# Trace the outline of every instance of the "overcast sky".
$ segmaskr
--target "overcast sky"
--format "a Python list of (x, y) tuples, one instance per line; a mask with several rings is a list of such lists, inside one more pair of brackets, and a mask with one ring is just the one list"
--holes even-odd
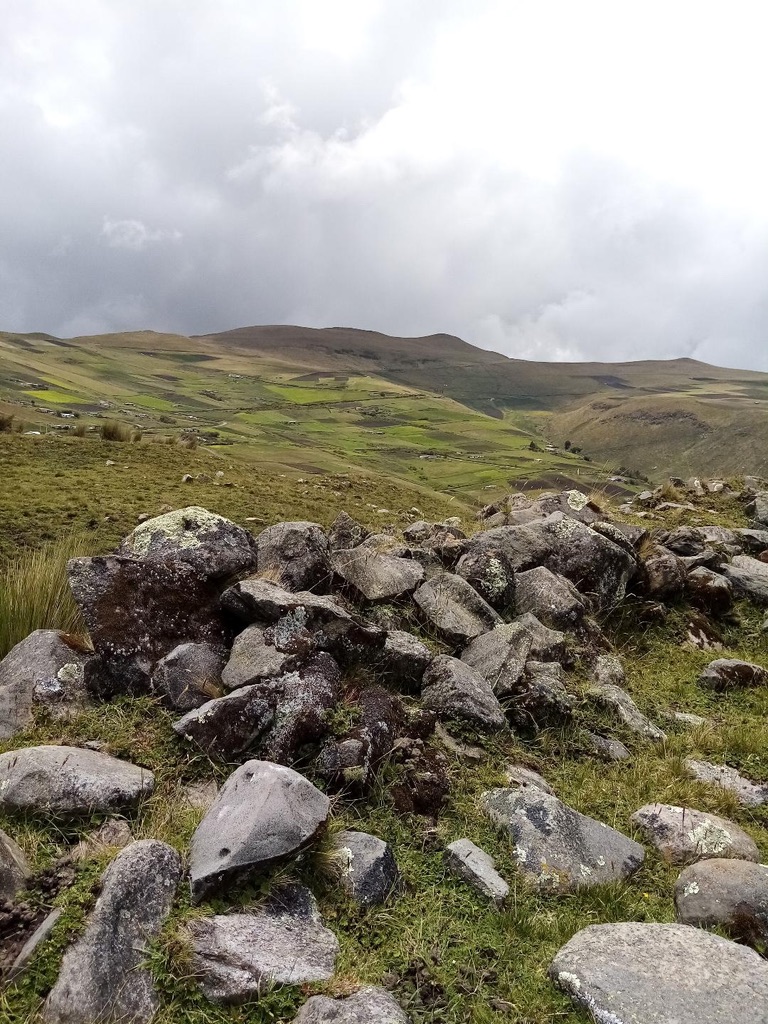
[(768, 7), (762, 2), (575, 0), (3, 0), (0, 61), (0, 329), (70, 335), (141, 328), (201, 333), (260, 323), (363, 327), (408, 336), (445, 331), (510, 355), (539, 359), (622, 359), (690, 356), (719, 364), (768, 370), (768, 143), (766, 129)]

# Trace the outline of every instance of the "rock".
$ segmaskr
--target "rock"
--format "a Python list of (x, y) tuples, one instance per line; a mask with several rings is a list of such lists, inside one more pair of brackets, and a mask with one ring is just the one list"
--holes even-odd
[(740, 528), (733, 531), (736, 536), (738, 542), (743, 548), (746, 553), (757, 556), (768, 548), (768, 530), (762, 529), (746, 529)]
[(427, 620), (440, 636), (450, 643), (463, 644), (502, 623), (502, 619), (494, 609), (461, 577), (445, 572), (435, 574), (415, 591), (413, 599)]
[(319, 741), (328, 731), (331, 713), (341, 698), (341, 675), (338, 664), (325, 652), (320, 652), (299, 669), (281, 677), (272, 684), (272, 691), (276, 699), (274, 705), (274, 721), (263, 742), (262, 756), (272, 761), (288, 764), (295, 760), (305, 746)]
[(734, 1024), (765, 1024), (768, 1001), (768, 966), (754, 951), (709, 933), (681, 925), (632, 923), (592, 925), (578, 932), (556, 955), (549, 969), (550, 977), (600, 1024)]
[(394, 685), (401, 691), (409, 691), (420, 686), (422, 678), (433, 657), (432, 653), (427, 646), (410, 633), (399, 630), (388, 630), (383, 650), (378, 653), (374, 664), (377, 675)]
[(467, 581), (490, 606), (502, 614), (514, 605), (515, 589), (514, 571), (507, 557), (500, 551), (488, 549), (462, 555), (456, 564), (455, 573)]
[(222, 672), (222, 682), (228, 690), (250, 685), (282, 674), (293, 669), (300, 663), (301, 657), (278, 649), (265, 638), (265, 630), (258, 626), (249, 626), (235, 638), (229, 659)]
[(686, 578), (686, 590), (689, 601), (694, 605), (704, 611), (717, 616), (723, 616), (731, 610), (733, 603), (733, 586), (725, 577), (709, 568), (700, 566), (693, 569)]
[(739, 802), (747, 806), (759, 806), (768, 802), (768, 784), (756, 784), (743, 777), (733, 768), (687, 758), (685, 762), (685, 766), (689, 773), (699, 780), (717, 786), (734, 794)]
[(559, 661), (565, 658), (565, 635), (542, 625), (533, 615), (527, 614), (519, 617), (508, 624), (503, 624), (473, 640), (462, 653), (461, 660), (478, 671), (492, 687), (497, 696), (502, 697), (514, 692), (522, 676), (529, 657), (539, 661)]
[(410, 1020), (390, 993), (381, 988), (367, 987), (348, 997), (335, 999), (324, 996), (313, 996), (304, 1005), (294, 1019), (293, 1024), (410, 1024)]
[(541, 790), (551, 795), (555, 795), (554, 790), (552, 788), (540, 774), (527, 767), (519, 765), (508, 765), (505, 770), (506, 777), (510, 785), (526, 789), (530, 787)]
[(643, 585), (643, 593), (652, 600), (671, 602), (677, 600), (682, 596), (686, 581), (686, 572), (685, 567), (678, 557), (672, 552), (658, 547), (657, 550), (642, 563)]
[(230, 760), (256, 748), (260, 739), (271, 725), (274, 719), (273, 702), (260, 686), (254, 685), (237, 689), (223, 697), (212, 700), (189, 712), (172, 724), (176, 734), (197, 745), (210, 756)]
[(571, 719), (575, 705), (573, 698), (567, 693), (564, 683), (564, 672), (559, 664), (528, 661), (522, 679), (510, 695), (507, 704), (507, 713), (514, 726), (525, 732), (536, 731), (543, 728), (558, 728), (564, 726)]
[(686, 867), (681, 873), (675, 885), (674, 897), (678, 921), (683, 924), (706, 928), (721, 926), (733, 937), (744, 943), (764, 947), (768, 939), (768, 866), (734, 859), (710, 859)]
[(618, 686), (607, 684), (595, 684), (588, 689), (588, 695), (602, 706), (610, 710), (626, 727), (639, 736), (658, 742), (666, 741), (666, 734), (651, 722), (638, 708), (630, 696), (625, 690)]
[(709, 724), (707, 719), (697, 715), (685, 712), (671, 711), (669, 715), (670, 720), (682, 725), (693, 727), (703, 726)]
[(0, 807), (49, 814), (59, 818), (134, 809), (142, 798), (151, 795), (154, 787), (154, 777), (152, 772), (104, 753), (73, 747), (52, 745), (27, 747), (0, 754)]
[(151, 941), (157, 938), (170, 910), (181, 872), (180, 856), (170, 847), (153, 839), (133, 842), (116, 856), (102, 878), (101, 891), (84, 933), (65, 953), (58, 978), (43, 1007), (43, 1019), (50, 1024), (92, 1024), (96, 1021), (119, 1021), (123, 1024), (143, 1024), (150, 1021), (159, 1008), (160, 1001), (151, 973), (144, 963)]
[(669, 863), (680, 864), (711, 858), (734, 858), (757, 862), (760, 858), (757, 847), (752, 839), (737, 825), (729, 820), (693, 809), (657, 803), (645, 805), (632, 815), (633, 822)]
[(741, 596), (747, 597), (757, 605), (768, 605), (768, 564), (758, 559), (747, 556), (738, 556), (733, 558), (732, 562), (721, 567), (721, 573), (732, 585), (735, 591)]
[(221, 680), (224, 658), (219, 650), (207, 644), (188, 643), (180, 645), (159, 661), (152, 675), (152, 689), (167, 706), (178, 711), (185, 712), (201, 706), (212, 699), (223, 695)]
[(477, 764), (481, 763), (486, 757), (484, 750), (480, 747), (468, 744), (451, 735), (442, 723), (438, 722), (435, 727), (434, 732), (434, 737), (449, 751), (463, 760)]
[(227, 914), (193, 920), (188, 926), (193, 948), (192, 969), (204, 996), (214, 1002), (236, 1004), (258, 998), (274, 986), (295, 985), (328, 980), (333, 974), (340, 945), (333, 933), (323, 926), (314, 898), (308, 890), (300, 886), (290, 886), (270, 898), (265, 906), (250, 913)]
[(583, 887), (626, 879), (640, 867), (644, 859), (643, 847), (621, 833), (568, 807), (556, 797), (535, 788), (524, 789), (496, 789), (483, 794), (482, 801), (485, 810), (493, 821), (508, 833), (514, 844), (514, 852), (519, 870), (541, 889), (568, 893)]
[(135, 559), (164, 562), (170, 559), (185, 562), (193, 568), (199, 577), (205, 580), (224, 580), (253, 571), (256, 566), (256, 541), (249, 532), (226, 519), (201, 507), (192, 506), (165, 514), (141, 523), (120, 544), (116, 553)]
[(320, 525), (310, 522), (298, 521), (278, 523), (265, 529), (257, 538), (258, 572), (262, 574), (268, 572), (276, 574), (281, 585), (290, 590), (297, 591), (326, 589), (330, 581), (329, 558), (330, 552), (328, 538)]
[(601, 736), (586, 730), (584, 735), (592, 750), (599, 756), (608, 761), (614, 762), (627, 760), (630, 759), (630, 753), (626, 746), (618, 740)]
[(355, 792), (363, 792), (371, 786), (377, 772), (392, 751), (397, 737), (405, 721), (405, 710), (401, 700), (380, 686), (376, 685), (364, 688), (359, 694), (356, 701), (359, 712), (359, 720), (342, 738), (326, 740), (315, 763), (316, 769), (335, 786)]
[(239, 874), (264, 867), (300, 851), (312, 842), (325, 825), (329, 812), (330, 800), (305, 778), (290, 768), (263, 761), (251, 760), (242, 765), (227, 780), (194, 834), (190, 849), (190, 879), (193, 901), (197, 902)]
[(64, 911), (60, 908), (54, 908), (36, 928), (24, 944), (8, 970), (3, 977), (3, 985), (9, 985), (18, 980), (23, 975), (40, 946), (49, 938), (58, 920)]
[(0, 829), (0, 901), (13, 901), (20, 890), (24, 888), (30, 873), (29, 865), (21, 849), (13, 839)]
[(546, 626), (558, 630), (573, 630), (580, 626), (586, 612), (586, 608), (577, 591), (567, 579), (541, 566), (516, 574), (515, 581), (516, 588), (515, 605), (518, 614), (530, 613)]
[(15, 646), (0, 663), (0, 739), (7, 739), (31, 725), (35, 700), (43, 703), (53, 714), (68, 713), (80, 707), (85, 699), (84, 666), (90, 655), (68, 642), (65, 635), (55, 630), (38, 629)]
[(122, 849), (131, 843), (133, 839), (130, 825), (125, 819), (117, 818), (108, 818), (100, 827), (81, 840), (74, 848), (70, 855), (73, 861), (83, 860), (103, 854), (107, 850), (113, 849), (118, 850)]
[(384, 902), (400, 886), (400, 874), (390, 845), (379, 838), (364, 832), (352, 831), (341, 831), (335, 838), (335, 847), (341, 861), (341, 887), (362, 906), (370, 906)]
[(720, 692), (743, 687), (763, 686), (768, 684), (768, 671), (762, 666), (734, 659), (718, 659), (709, 663), (699, 676), (696, 684), (705, 689), (710, 689)]
[(747, 505), (745, 509), (746, 513), (752, 517), (757, 527), (764, 527), (768, 526), (768, 491), (757, 491), (752, 499)]
[(396, 557), (386, 554), (380, 554), (366, 547), (358, 547), (352, 549), (335, 552), (331, 557), (331, 566), (335, 574), (367, 600), (374, 601), (394, 598), (412, 592), (424, 580), (424, 571), (421, 565), (412, 559)]
[(346, 512), (342, 510), (338, 515), (329, 529), (328, 534), (329, 547), (331, 551), (345, 550), (357, 547), (368, 537), (369, 532)]
[(493, 858), (469, 840), (465, 838), (453, 842), (447, 846), (445, 858), (447, 866), (451, 873), (467, 882), (480, 893), (495, 903), (500, 904), (504, 901), (509, 893), (509, 886), (495, 869), (495, 862)]
[(501, 729), (507, 724), (503, 709), (493, 691), (482, 675), (458, 659), (441, 654), (433, 660), (424, 675), (421, 696), (423, 706), (434, 711), (441, 717), (461, 719), (482, 729)]

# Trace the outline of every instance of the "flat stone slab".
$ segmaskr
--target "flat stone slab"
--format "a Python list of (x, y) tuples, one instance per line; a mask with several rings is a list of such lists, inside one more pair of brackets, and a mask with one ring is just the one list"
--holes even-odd
[(348, 997), (335, 999), (324, 996), (313, 996), (304, 1005), (294, 1019), (293, 1024), (411, 1024), (411, 1018), (406, 1015), (393, 996), (383, 988), (367, 987)]
[(154, 776), (152, 772), (104, 753), (75, 747), (50, 745), (21, 748), (0, 755), (0, 807), (47, 813), (62, 817), (72, 817), (97, 812), (101, 813), (135, 808), (141, 799), (151, 794), (154, 787)]
[(675, 885), (674, 897), (678, 920), (684, 924), (702, 927), (722, 926), (735, 938), (750, 945), (765, 944), (768, 939), (768, 866), (739, 860), (727, 859), (710, 859), (686, 867), (681, 873)]
[(685, 766), (691, 775), (700, 781), (714, 785), (733, 793), (739, 802), (747, 806), (758, 806), (768, 803), (768, 784), (757, 784), (742, 776), (733, 768), (688, 758), (685, 762)]
[(334, 934), (323, 926), (312, 894), (302, 886), (292, 886), (270, 899), (264, 907), (251, 913), (219, 915), (194, 920), (188, 925), (193, 947), (192, 967), (204, 996), (214, 1002), (235, 1004), (259, 997), (267, 988), (328, 980), (333, 974), (340, 945)]
[(632, 815), (632, 821), (669, 863), (681, 864), (711, 858), (733, 858), (757, 862), (760, 858), (758, 848), (752, 839), (735, 823), (715, 815), (688, 808), (657, 803), (645, 805)]
[(574, 1002), (588, 1010), (598, 1024), (764, 1024), (768, 1018), (768, 963), (752, 950), (701, 930), (682, 925), (632, 923), (592, 925), (577, 933), (554, 957), (549, 971), (551, 979), (570, 995)]
[(527, 789), (495, 789), (482, 795), (482, 803), (490, 818), (508, 833), (514, 844), (514, 852), (519, 870), (542, 890), (570, 892), (580, 888), (627, 878), (642, 865), (645, 853), (642, 846), (616, 830), (569, 807), (552, 795), (532, 787)]
[(463, 880), (494, 903), (501, 904), (509, 893), (509, 886), (496, 869), (494, 859), (469, 839), (464, 838), (453, 842), (447, 846), (445, 853), (445, 861), (452, 874)]

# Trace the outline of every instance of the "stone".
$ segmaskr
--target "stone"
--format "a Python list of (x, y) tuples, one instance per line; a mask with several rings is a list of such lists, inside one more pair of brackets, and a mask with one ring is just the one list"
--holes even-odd
[(734, 598), (733, 591), (733, 585), (722, 575), (704, 566), (698, 566), (687, 574), (685, 587), (688, 599), (692, 604), (704, 611), (716, 616), (723, 616), (731, 610)]
[(85, 699), (84, 666), (90, 655), (67, 640), (66, 636), (55, 630), (38, 629), (32, 633), (14, 647), (0, 663), (0, 739), (8, 739), (31, 725), (35, 701), (42, 703), (55, 715), (71, 712), (83, 704)]
[(116, 553), (131, 558), (152, 561), (180, 560), (191, 566), (203, 580), (224, 580), (251, 572), (256, 568), (256, 541), (248, 531), (221, 516), (195, 505), (147, 520), (140, 524), (120, 544)]
[(685, 762), (685, 766), (689, 773), (700, 781), (714, 785), (731, 792), (742, 805), (749, 806), (758, 806), (768, 803), (768, 784), (756, 784), (742, 776), (733, 768), (687, 758)]
[(330, 805), (329, 798), (297, 772), (287, 767), (259, 760), (251, 760), (239, 767), (226, 781), (192, 838), (189, 860), (190, 880), (193, 901), (197, 903), (205, 896), (240, 874), (266, 867), (302, 850), (312, 842), (324, 827), (328, 817)]
[(21, 748), (0, 754), (0, 807), (53, 815), (58, 818), (68, 818), (91, 814), (135, 809), (142, 798), (150, 796), (154, 787), (153, 772), (103, 753), (69, 746), (50, 745)]
[(588, 691), (588, 696), (592, 698), (603, 707), (608, 709), (632, 732), (644, 738), (659, 742), (663, 742), (666, 738), (666, 734), (649, 720), (638, 708), (628, 693), (619, 686), (598, 683), (591, 686)]
[(692, 727), (697, 727), (707, 725), (709, 721), (705, 718), (688, 712), (671, 711), (668, 716), (671, 720), (681, 725)]
[(453, 842), (447, 846), (445, 856), (446, 864), (451, 873), (465, 881), (493, 903), (501, 904), (509, 894), (509, 886), (496, 870), (494, 859), (470, 840), (465, 838)]
[(433, 655), (427, 646), (411, 633), (400, 630), (388, 630), (383, 649), (378, 652), (374, 662), (375, 674), (404, 692), (419, 688), (424, 673), (432, 660)]
[(133, 838), (129, 822), (121, 818), (108, 818), (101, 826), (84, 838), (75, 846), (70, 855), (73, 861), (83, 860), (98, 856), (111, 849), (116, 850), (122, 849), (132, 842)]
[(441, 654), (432, 661), (423, 678), (421, 697), (423, 706), (445, 718), (457, 718), (482, 729), (501, 729), (507, 724), (504, 712), (490, 686), (482, 675), (458, 659)]
[(306, 888), (293, 885), (270, 897), (266, 904), (252, 912), (217, 915), (191, 921), (187, 928), (192, 940), (192, 971), (205, 997), (216, 1003), (236, 1004), (259, 998), (266, 990), (285, 985), (301, 985), (311, 982), (325, 981), (332, 977), (339, 948), (335, 935), (323, 925), (313, 896)]
[(768, 548), (768, 530), (762, 529), (739, 528), (733, 531), (737, 538), (737, 542), (742, 545), (745, 553), (757, 556)]
[(399, 698), (379, 685), (365, 687), (358, 695), (356, 701), (360, 718), (343, 737), (326, 740), (314, 765), (320, 774), (336, 787), (353, 792), (365, 792), (372, 784), (376, 774), (392, 751), (406, 717), (404, 707)]
[(389, 844), (375, 836), (360, 831), (343, 831), (334, 836), (334, 845), (341, 864), (340, 886), (357, 902), (364, 906), (370, 906), (382, 903), (399, 887), (401, 880), (393, 852)]
[(531, 787), (542, 790), (542, 791), (551, 795), (555, 795), (554, 790), (552, 788), (540, 774), (529, 768), (519, 765), (508, 765), (505, 769), (505, 775), (510, 786), (515, 786), (524, 789)]
[(762, 666), (756, 664), (734, 659), (716, 659), (708, 664), (698, 677), (697, 683), (700, 687), (721, 692), (733, 689), (757, 686), (763, 686), (768, 684), (768, 670)]
[(461, 577), (445, 572), (438, 572), (418, 588), (413, 595), (414, 601), (428, 622), (442, 638), (449, 643), (462, 644), (492, 629), (503, 621), (496, 611)]
[(726, 564), (721, 567), (720, 572), (732, 585), (738, 595), (749, 599), (757, 605), (768, 605), (768, 564), (756, 558), (744, 555), (734, 557), (730, 564)]
[(23, 889), (30, 874), (29, 865), (23, 852), (16, 842), (8, 835), (0, 829), (0, 901), (13, 901), (19, 891)]
[(645, 805), (633, 814), (631, 820), (668, 863), (681, 864), (712, 858), (732, 858), (758, 862), (760, 858), (758, 849), (753, 840), (735, 823), (717, 816), (689, 808), (657, 803)]
[(279, 649), (265, 639), (265, 630), (255, 625), (247, 628), (235, 638), (229, 659), (223, 669), (221, 676), (223, 685), (229, 690), (251, 685), (280, 675), (295, 668), (301, 662), (301, 657)]
[(142, 840), (130, 844), (115, 857), (102, 878), (101, 891), (85, 931), (65, 953), (58, 978), (43, 1007), (43, 1019), (49, 1024), (92, 1024), (96, 1021), (113, 1021), (122, 1024), (147, 1024), (159, 1009), (160, 1001), (151, 972), (144, 964), (151, 942), (157, 938), (170, 910), (181, 873), (180, 859), (175, 849), (155, 840)]
[(565, 675), (561, 666), (557, 663), (548, 663), (527, 661), (523, 677), (506, 701), (507, 714), (514, 726), (525, 732), (535, 732), (543, 728), (558, 728), (567, 724), (572, 717), (576, 702), (568, 693), (564, 685)]
[(575, 587), (564, 577), (551, 571), (542, 565), (523, 572), (518, 572), (515, 577), (515, 607), (518, 614), (530, 613), (546, 626), (558, 630), (574, 630), (580, 626), (586, 613), (586, 607)]
[(674, 602), (682, 596), (686, 581), (686, 570), (684, 565), (676, 554), (663, 548), (659, 548), (642, 562), (642, 588), (644, 595), (653, 600), (659, 601)]
[(274, 720), (262, 744), (262, 757), (278, 763), (289, 764), (299, 757), (302, 748), (319, 741), (328, 731), (332, 712), (342, 697), (340, 668), (327, 652), (320, 652), (300, 668), (277, 679), (271, 686), (274, 697)]
[(410, 1024), (410, 1020), (391, 994), (384, 989), (372, 987), (366, 987), (347, 997), (335, 999), (324, 996), (313, 996), (304, 1005), (294, 1019), (293, 1024)]
[(747, 944), (764, 947), (768, 940), (768, 866), (739, 860), (727, 859), (710, 859), (686, 867), (681, 873), (675, 885), (674, 895), (677, 918), (680, 923), (705, 928), (721, 926), (734, 938)]
[(536, 788), (522, 789), (495, 789), (482, 795), (483, 810), (511, 837), (518, 868), (538, 889), (559, 892), (571, 892), (583, 887), (626, 879), (640, 867), (644, 859), (643, 847), (623, 834), (567, 806), (556, 797)]
[(197, 745), (210, 756), (230, 760), (256, 748), (260, 739), (271, 725), (274, 719), (273, 703), (262, 687), (254, 685), (241, 687), (222, 697), (214, 699), (189, 712), (172, 725), (177, 735)]
[(735, 1024), (765, 1024), (768, 1001), (768, 964), (754, 951), (714, 935), (682, 925), (631, 923), (592, 925), (578, 932), (556, 955), (549, 969), (550, 978), (600, 1024)]
[(225, 661), (221, 651), (207, 644), (187, 643), (178, 646), (158, 662), (152, 675), (152, 689), (161, 699), (165, 705), (177, 711), (186, 712), (201, 706), (211, 699), (222, 695), (222, 671)]
[(551, 630), (544, 626), (532, 615), (526, 614), (481, 635), (472, 641), (461, 654), (461, 660), (481, 673), (499, 698), (514, 692), (524, 672), (526, 663), (529, 657), (538, 661), (559, 661), (565, 658), (565, 637), (563, 633)]
[(334, 552), (330, 560), (333, 571), (346, 584), (365, 599), (371, 601), (391, 599), (412, 592), (424, 580), (424, 570), (418, 562), (412, 559), (397, 557), (387, 554), (380, 554), (370, 548), (358, 547), (351, 549)]
[(508, 559), (502, 552), (491, 549), (485, 549), (462, 555), (455, 566), (455, 573), (467, 581), (488, 604), (502, 615), (514, 606), (515, 590), (515, 578), (513, 569)]
[(754, 524), (758, 527), (768, 527), (768, 491), (757, 491), (752, 499), (747, 505), (745, 509), (746, 513), (753, 518)]
[(346, 512), (342, 510), (337, 516), (328, 531), (329, 546), (331, 551), (345, 550), (357, 547), (368, 537), (369, 532)]
[(280, 584), (290, 590), (297, 591), (327, 589), (330, 579), (329, 559), (330, 551), (328, 539), (321, 526), (315, 523), (303, 521), (282, 522), (266, 528), (257, 538), (257, 567), (259, 574), (269, 572), (278, 575)]
[(612, 738), (602, 736), (589, 731), (585, 731), (584, 735), (587, 742), (595, 754), (607, 761), (616, 762), (630, 759), (630, 753), (626, 746), (620, 741)]
[(8, 970), (3, 977), (3, 984), (9, 985), (17, 981), (24, 973), (40, 947), (50, 936), (55, 926), (63, 912), (62, 908), (54, 908), (36, 928), (24, 944)]

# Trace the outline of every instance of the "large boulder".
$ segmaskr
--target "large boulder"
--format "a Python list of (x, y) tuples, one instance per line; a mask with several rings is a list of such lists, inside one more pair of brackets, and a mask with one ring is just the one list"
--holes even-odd
[(383, 903), (400, 885), (400, 875), (391, 846), (376, 836), (363, 832), (347, 830), (335, 835), (335, 849), (341, 864), (341, 886), (354, 900), (365, 907)]
[(259, 998), (267, 990), (284, 985), (297, 985), (328, 980), (333, 974), (339, 949), (338, 939), (322, 923), (314, 897), (306, 888), (290, 885), (271, 897), (263, 907), (252, 912), (220, 915), (193, 920), (188, 927), (192, 943), (192, 969), (203, 993), (210, 1001), (236, 1004)]
[(167, 706), (177, 711), (186, 712), (198, 707), (222, 694), (222, 672), (225, 660), (221, 650), (207, 644), (187, 643), (178, 646), (158, 662), (152, 676), (152, 689)]
[(721, 692), (733, 689), (757, 686), (764, 686), (768, 684), (768, 669), (756, 664), (734, 659), (716, 659), (708, 664), (698, 677), (697, 683), (700, 687)]
[(38, 629), (17, 644), (0, 663), (0, 739), (8, 739), (32, 724), (34, 702), (39, 701), (55, 714), (75, 710), (85, 699), (84, 666), (90, 656), (57, 631)]
[(0, 901), (13, 901), (16, 895), (24, 886), (30, 874), (29, 865), (23, 852), (16, 842), (2, 830), (0, 830)]
[(549, 970), (551, 978), (600, 1024), (735, 1024), (765, 1024), (768, 1004), (768, 964), (755, 952), (723, 938), (683, 925), (632, 923), (592, 925), (578, 932), (556, 955)]
[(540, 889), (562, 892), (571, 892), (583, 887), (626, 879), (640, 867), (644, 859), (643, 847), (623, 834), (567, 806), (556, 797), (533, 787), (526, 789), (496, 789), (482, 795), (484, 811), (511, 837), (519, 870)]
[(768, 866), (740, 860), (714, 858), (688, 866), (681, 873), (675, 885), (674, 895), (677, 918), (683, 924), (707, 928), (719, 926), (740, 941), (763, 947), (768, 943)]
[(294, 1019), (293, 1024), (410, 1024), (410, 1020), (390, 993), (383, 989), (374, 987), (366, 987), (347, 997), (335, 999), (324, 996), (313, 996), (304, 1005)]
[(632, 815), (632, 820), (648, 841), (654, 845), (668, 863), (683, 864), (710, 858), (732, 858), (758, 862), (760, 858), (758, 848), (752, 839), (735, 823), (717, 816), (689, 808), (657, 803), (645, 805)]
[(455, 574), (465, 579), (489, 605), (502, 614), (513, 606), (515, 594), (515, 578), (513, 569), (508, 559), (502, 552), (491, 549), (483, 549), (462, 555), (455, 567)]
[(462, 645), (502, 623), (502, 618), (462, 577), (446, 572), (440, 572), (435, 574), (415, 591), (413, 599), (424, 617), (440, 636), (448, 642)]
[(515, 574), (515, 607), (518, 614), (530, 613), (546, 626), (558, 630), (575, 630), (582, 624), (586, 611), (585, 605), (575, 587), (565, 577), (541, 566)]
[(330, 551), (328, 539), (321, 526), (315, 523), (303, 521), (278, 523), (265, 529), (257, 538), (257, 567), (259, 573), (271, 573), (279, 580), (280, 584), (293, 591), (314, 590), (327, 590), (330, 579), (329, 559)]
[(91, 814), (134, 809), (143, 797), (151, 796), (154, 786), (154, 777), (152, 772), (104, 753), (75, 747), (50, 745), (23, 748), (0, 754), (0, 808), (49, 814), (59, 818), (68, 818)]
[(566, 658), (565, 634), (547, 628), (533, 615), (525, 614), (507, 624), (503, 624), (477, 637), (462, 651), (461, 660), (481, 673), (499, 697), (515, 692), (529, 658), (539, 661), (560, 661)]
[(476, 727), (493, 730), (502, 728), (507, 724), (504, 712), (490, 685), (481, 674), (458, 659), (441, 654), (432, 661), (423, 678), (421, 697), (423, 706), (437, 713), (440, 717), (460, 719)]
[(331, 557), (331, 566), (335, 574), (354, 591), (368, 601), (392, 599), (412, 592), (424, 580), (424, 571), (421, 565), (415, 560), (379, 553), (370, 548), (363, 546), (352, 549), (337, 551)]
[(346, 511), (342, 510), (331, 525), (328, 531), (329, 546), (331, 551), (345, 550), (357, 547), (368, 537), (369, 531), (349, 515)]
[(192, 838), (189, 861), (192, 896), (195, 902), (242, 873), (262, 868), (302, 850), (314, 840), (327, 822), (330, 800), (305, 778), (290, 768), (264, 761), (253, 760), (245, 763), (228, 778)]
[(58, 978), (44, 1005), (42, 1015), (47, 1024), (90, 1024), (105, 1021), (127, 1024), (147, 1024), (159, 1009), (160, 999), (152, 974), (145, 963), (151, 942), (157, 938), (170, 910), (181, 872), (180, 858), (173, 848), (155, 840), (133, 842), (118, 854), (103, 876), (100, 894), (83, 934), (65, 953)]

